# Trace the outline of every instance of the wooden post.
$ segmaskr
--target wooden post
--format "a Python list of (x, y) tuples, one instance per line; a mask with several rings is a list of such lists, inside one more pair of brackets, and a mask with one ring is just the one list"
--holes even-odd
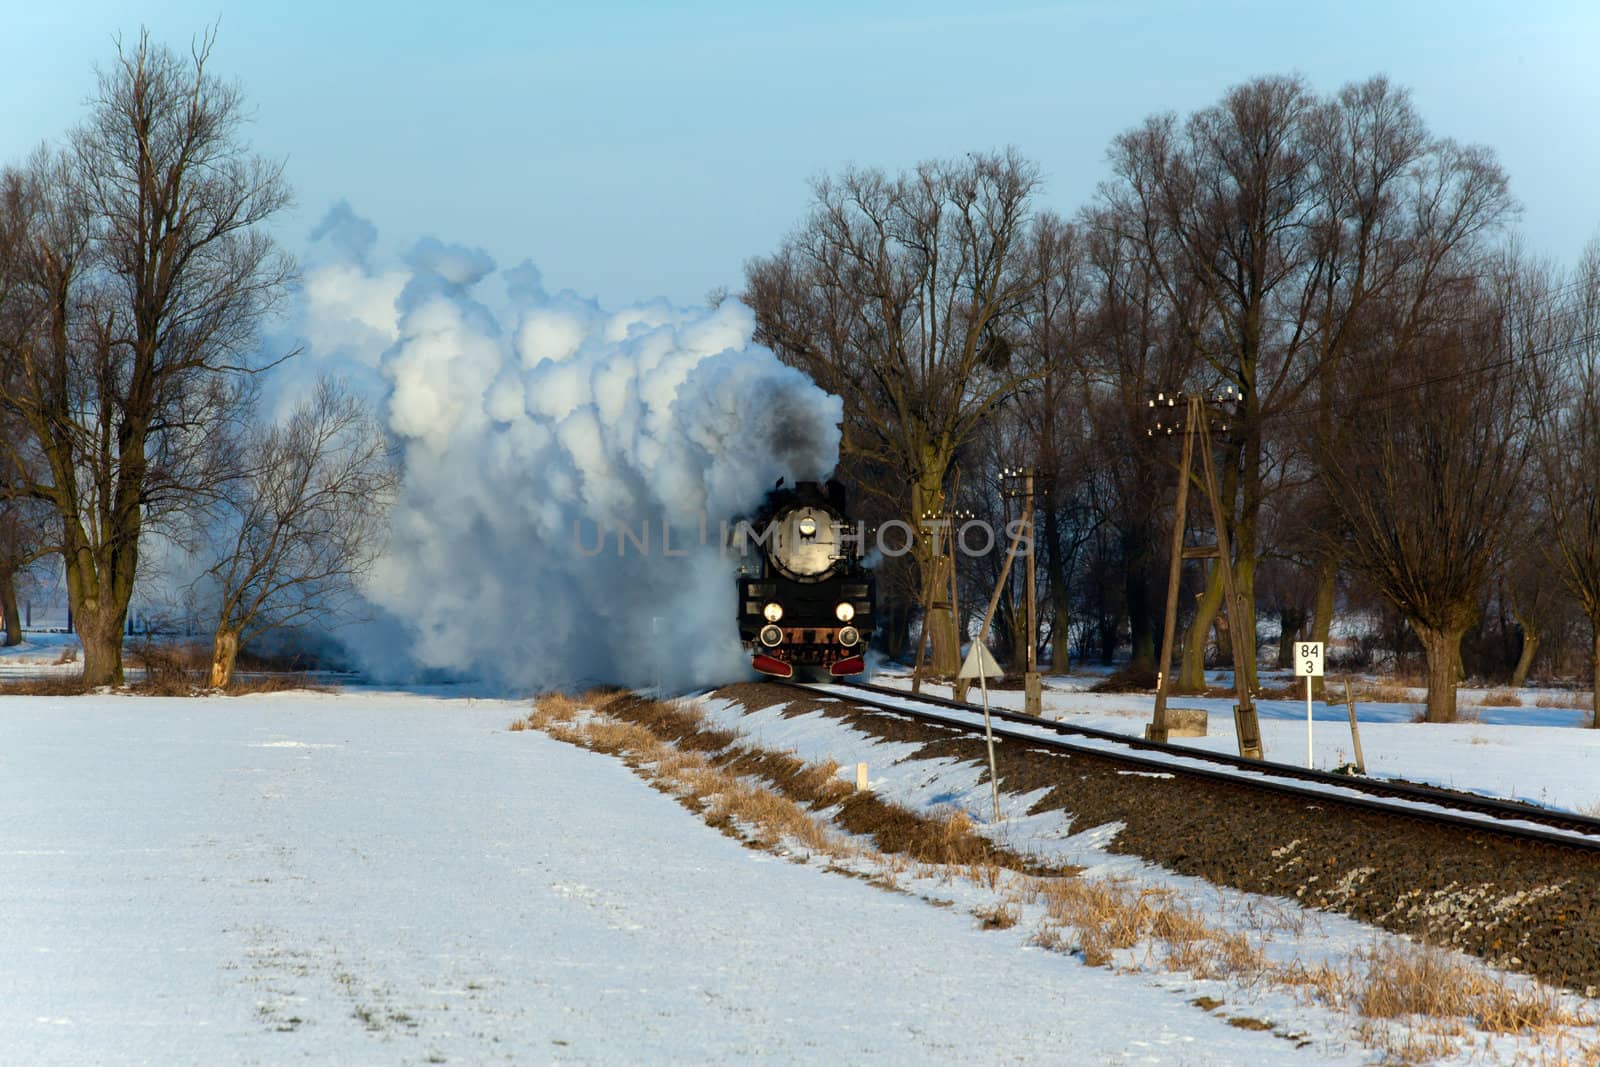
[[(1019, 536), (1012, 539), (999, 578), (987, 607), (978, 631), (973, 640), (980, 643), (985, 640), (1002, 591), (1005, 587), (1020, 541), (1020, 530)], [(986, 700), (986, 684), (983, 688)]]
[(1245, 615), (1236, 588), (1224, 509), (1216, 475), (1209, 434), (1205, 419), (1198, 419), (1203, 471), (1217, 537), (1218, 562), (1221, 567), (1230, 641), (1233, 651), (1235, 685), (1238, 702), (1234, 710), (1236, 732), (1240, 756), (1262, 760), (1264, 754), (1257, 715), (1245, 676), (1245, 635), (1241, 631), (1241, 622)]
[(1153, 719), (1147, 731), (1147, 739), (1162, 742), (1169, 740), (1166, 710), (1171, 661), (1176, 628), (1177, 600), (1180, 589), (1184, 535), (1186, 524), (1188, 485), (1192, 471), (1193, 435), (1198, 416), (1199, 398), (1190, 398), (1187, 402), (1183, 445), (1172, 533), (1167, 599)]
[(991, 789), (994, 817), (996, 824), (1002, 820), (998, 801), (998, 791), (997, 774), (993, 743), (992, 728), (986, 684), (987, 672), (981, 670), (979, 675), (986, 734), (987, 747), (991, 781)]
[(866, 792), (869, 788), (868, 764), (864, 762), (856, 762), (856, 775), (855, 786), (856, 792)]
[[(957, 562), (959, 557), (956, 540), (957, 518), (955, 502), (959, 501), (961, 470), (957, 468), (954, 478), (954, 486), (950, 498), (952, 505), (948, 512), (950, 524), (947, 530), (948, 542), (951, 609), (955, 621), (958, 646), (962, 635), (963, 625), (959, 604)], [(970, 680), (960, 678), (958, 670), (958, 677), (952, 681), (952, 699), (958, 702), (966, 703)]]
[(1037, 660), (1036, 573), (1037, 543), (1035, 525), (1034, 470), (1030, 467), (1024, 473), (1025, 515), (1030, 546), (1026, 568), (1026, 606), (1028, 646), (1025, 661), (1025, 713), (1036, 716), (1042, 715), (1042, 692)]
[[(956, 554), (952, 542), (951, 565), (951, 588), (952, 610), (957, 619), (957, 628), (958, 640), (962, 630), (957, 593)], [(953, 681), (952, 699), (958, 702), (966, 703), (970, 686), (970, 680), (959, 677)]]
[(1355, 711), (1349, 676), (1346, 676), (1345, 683), (1348, 715), (1352, 734), (1355, 756), (1355, 762), (1358, 773), (1365, 775), (1364, 758), (1359, 733), (1357, 715)]

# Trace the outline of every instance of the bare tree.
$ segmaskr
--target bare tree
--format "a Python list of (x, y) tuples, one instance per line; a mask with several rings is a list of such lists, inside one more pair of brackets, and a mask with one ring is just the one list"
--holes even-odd
[(1045, 604), (1050, 627), (1051, 670), (1063, 674), (1069, 670), (1071, 595), (1069, 584), (1072, 562), (1093, 526), (1084, 521), (1084, 508), (1076, 506), (1069, 477), (1089, 446), (1082, 385), (1086, 337), (1093, 315), (1095, 290), (1087, 259), (1088, 241), (1082, 228), (1047, 212), (1039, 215), (1029, 229), (1025, 247), (1027, 288), (1023, 290), (1011, 345), (1024, 356), (1023, 365), (1039, 368), (1039, 377), (1024, 387), (1015, 407), (1032, 440), (1023, 454), (1031, 453), (1036, 470), (1037, 510), (1042, 512), (1041, 536), (1034, 550), (1044, 550)]
[(1600, 728), (1600, 243), (1598, 239), (1587, 247), (1558, 320), (1557, 359), (1553, 361), (1550, 402), (1541, 407), (1535, 451), (1551, 533), (1545, 556), (1553, 563), (1590, 622), (1592, 633), (1592, 663), (1595, 674), (1591, 727)]
[(365, 403), (340, 384), (326, 379), (281, 425), (255, 427), (243, 449), (248, 472), (226, 493), (208, 535), (216, 558), (201, 579), (197, 593), (213, 598), (217, 618), (209, 685), (223, 688), (229, 683), (240, 647), (270, 631), (327, 621), (340, 615), (358, 595), (358, 583), (384, 547), (387, 517), (400, 475), (382, 430)]
[(284, 291), (294, 268), (261, 228), (289, 200), (280, 165), (250, 154), (241, 139), (246, 112), (241, 91), (206, 70), (212, 39), (206, 35), (183, 59), (142, 34), (101, 76), (88, 118), (61, 158), (42, 156), (13, 182), (23, 228), (19, 269), (29, 309), (22, 328), (5, 340), (17, 372), (0, 381), (0, 403), (23, 420), (43, 459), (43, 471), (8, 485), (6, 492), (47, 501), (57, 515), (70, 604), (84, 652), (84, 681), (92, 685), (122, 682), (121, 644), (144, 532), (211, 492), (226, 473), (213, 469), (214, 443), (237, 415), (242, 378), (266, 365), (255, 353), (256, 328)]
[[(1406, 94), (1380, 77), (1347, 87), (1331, 100), (1318, 99), (1299, 78), (1265, 77), (1244, 83), (1181, 123), (1173, 116), (1158, 116), (1115, 140), (1111, 153), (1116, 178), (1102, 189), (1106, 219), (1141, 250), (1184, 342), (1209, 366), (1211, 375), (1237, 387), (1243, 400), (1221, 441), (1221, 487), (1236, 554), (1235, 576), (1250, 615), (1238, 621), (1254, 635), (1254, 570), (1265, 551), (1260, 521), (1267, 496), (1278, 487), (1269, 471), (1284, 467), (1272, 420), (1328, 393), (1348, 348), (1364, 343), (1373, 305), (1404, 289), (1414, 311), (1434, 306), (1434, 294), (1450, 285), (1475, 237), (1497, 226), (1512, 209), (1504, 175), (1488, 151), (1429, 137)], [(1180, 686), (1202, 685), (1204, 638), (1221, 604), (1222, 587), (1214, 572), (1189, 631)], [(1254, 684), (1254, 639), (1244, 642), (1249, 661), (1239, 666)], [(1426, 325), (1415, 315), (1400, 320), (1401, 335)], [(1321, 577), (1331, 597), (1334, 564), (1328, 560)]]
[(4, 636), (0, 640), (0, 645), (8, 647), (20, 644), (23, 639), (23, 620), (19, 610), (18, 589), (29, 577), (29, 570), (37, 561), (53, 552), (53, 544), (47, 531), (48, 513), (37, 501), (22, 499), (0, 499), (0, 611), (4, 624)]
[[(744, 301), (757, 313), (757, 339), (812, 376), (821, 387), (845, 399), (844, 457), (874, 464), (890, 475), (877, 490), (890, 494), (895, 511), (913, 522), (945, 511), (948, 476), (958, 451), (993, 409), (1037, 371), (1014, 363), (1007, 335), (1008, 318), (1028, 288), (1022, 249), (1038, 170), (1010, 152), (923, 163), (912, 172), (893, 177), (876, 170), (854, 170), (815, 182), (813, 212), (775, 254), (747, 263)], [(934, 641), (934, 671), (953, 675), (959, 652), (953, 612), (938, 606), (924, 622)], [(944, 600), (927, 593), (948, 588), (949, 555), (933, 554), (929, 538), (920, 538), (916, 556), (926, 603)]]
[(1337, 414), (1359, 426), (1359, 433), (1344, 433), (1322, 443), (1323, 475), (1350, 535), (1351, 564), (1404, 615), (1422, 643), (1428, 666), (1427, 722), (1454, 722), (1462, 635), (1478, 618), (1482, 594), (1499, 558), (1512, 518), (1526, 501), (1522, 479), (1528, 454), (1527, 424), (1533, 397), (1529, 370), (1539, 355), (1535, 340), (1514, 327), (1507, 292), (1490, 293), (1483, 284), (1461, 292), (1450, 308), (1433, 308), (1434, 325), (1400, 346), (1397, 334), (1355, 360), (1333, 402)]

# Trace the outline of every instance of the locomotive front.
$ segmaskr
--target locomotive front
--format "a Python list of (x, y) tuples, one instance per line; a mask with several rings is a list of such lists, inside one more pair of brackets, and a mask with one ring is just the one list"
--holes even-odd
[(843, 489), (838, 483), (801, 482), (789, 490), (775, 489), (758, 519), (746, 525), (745, 536), (760, 553), (747, 553), (747, 568), (756, 572), (739, 578), (740, 636), (752, 653), (752, 666), (765, 674), (788, 678), (799, 670), (841, 677), (865, 671), (864, 653), (873, 628), (874, 590), (872, 575), (861, 565), (861, 538), (847, 518)]

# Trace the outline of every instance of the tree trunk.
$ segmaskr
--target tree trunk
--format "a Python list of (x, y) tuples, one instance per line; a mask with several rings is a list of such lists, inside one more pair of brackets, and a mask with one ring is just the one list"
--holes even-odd
[(120, 688), (124, 683), (122, 649), (125, 617), (123, 612), (117, 612), (81, 604), (75, 614), (75, 625), (84, 656), (82, 682), (89, 687), (111, 686)]
[(1600, 620), (1594, 620), (1593, 661), (1592, 665), (1595, 671), (1595, 678), (1593, 684), (1591, 728), (1600, 729)]
[(905, 654), (910, 642), (910, 628), (912, 620), (912, 612), (910, 606), (898, 599), (889, 601), (880, 615), (883, 622), (880, 628), (883, 652), (890, 660), (898, 660)]
[(1256, 562), (1254, 555), (1242, 555), (1234, 567), (1234, 579), (1239, 607), (1229, 604), (1228, 625), (1238, 627), (1245, 662), (1233, 664), (1235, 672), (1242, 671), (1246, 687), (1252, 692), (1258, 690), (1257, 653), (1258, 637), (1257, 633), (1254, 585)]
[(1017, 603), (1012, 605), (1009, 622), (1010, 644), (1008, 661), (1011, 671), (1017, 674), (1025, 673), (1027, 669), (1027, 658), (1029, 639), (1027, 628), (1026, 608), (1024, 603)]
[(1510, 684), (1512, 689), (1520, 689), (1526, 682), (1531, 666), (1541, 642), (1541, 635), (1526, 623), (1522, 621), (1521, 626), (1523, 636), (1522, 647)]
[(1438, 629), (1417, 625), (1416, 630), (1422, 642), (1426, 656), (1428, 680), (1426, 721), (1430, 723), (1451, 723), (1457, 721), (1456, 704), (1456, 689), (1461, 640), (1466, 628)]
[(1280, 633), (1276, 666), (1280, 669), (1288, 669), (1294, 665), (1293, 646), (1299, 633), (1307, 618), (1307, 613), (1299, 607), (1285, 606), (1280, 609)]
[(1131, 665), (1154, 668), (1156, 659), (1156, 617), (1151, 588), (1151, 575), (1163, 573), (1151, 558), (1150, 541), (1145, 537), (1136, 535), (1123, 541), (1125, 567), (1124, 584), (1131, 648)]
[[(1331, 648), (1331, 626), (1335, 604), (1339, 558), (1336, 553), (1329, 552), (1318, 561), (1316, 575), (1317, 582), (1313, 612), (1311, 640), (1323, 644), (1326, 662), (1327, 651)], [(1311, 679), (1313, 700), (1324, 700), (1324, 676), (1316, 676)]]
[(137, 506), (131, 506), (128, 514), (118, 519), (118, 543), (97, 552), (80, 524), (65, 521), (63, 557), (69, 607), (84, 655), (82, 682), (89, 687), (124, 685), (122, 654), (125, 627), (138, 561), (138, 540), (142, 521)]
[(213, 654), (208, 684), (211, 689), (225, 689), (230, 683), (239, 648), (238, 633), (219, 626), (214, 637)]
[(1223, 591), (1220, 566), (1212, 566), (1209, 571), (1204, 591), (1198, 600), (1196, 614), (1188, 628), (1184, 641), (1182, 663), (1176, 689), (1181, 692), (1202, 692), (1205, 687), (1204, 664), (1209, 635), (1222, 603)]
[(1052, 611), (1051, 642), (1051, 673), (1070, 673), (1070, 597), (1063, 546), (1063, 537), (1058, 509), (1050, 504), (1047, 497), (1044, 520), (1045, 533), (1050, 547), (1046, 573), (1049, 586), (1049, 599)]
[(23, 641), (22, 622), (18, 609), (15, 585), (15, 572), (11, 570), (0, 570), (0, 611), (4, 616), (5, 636), (0, 646), (7, 647), (19, 645)]
[[(915, 557), (918, 563), (926, 602), (932, 605), (923, 624), (932, 641), (931, 674), (937, 677), (953, 677), (960, 668), (960, 649), (955, 618), (949, 595), (950, 583), (949, 530), (939, 532), (940, 554), (934, 555), (933, 531), (920, 525), (922, 514), (943, 515), (945, 502), (943, 484), (949, 458), (931, 449), (925, 456), (923, 474), (913, 498), (915, 514), (913, 525), (917, 532)], [(926, 596), (931, 587), (932, 596)]]

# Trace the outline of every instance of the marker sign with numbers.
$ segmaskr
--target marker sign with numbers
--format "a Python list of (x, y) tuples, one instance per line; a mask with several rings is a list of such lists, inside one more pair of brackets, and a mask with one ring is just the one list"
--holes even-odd
[(1311, 678), (1324, 676), (1323, 644), (1319, 642), (1296, 642), (1294, 646), (1295, 675), (1306, 677), (1307, 768), (1314, 768), (1312, 685)]
[(1319, 642), (1295, 642), (1295, 676), (1318, 677), (1323, 676), (1323, 644)]

